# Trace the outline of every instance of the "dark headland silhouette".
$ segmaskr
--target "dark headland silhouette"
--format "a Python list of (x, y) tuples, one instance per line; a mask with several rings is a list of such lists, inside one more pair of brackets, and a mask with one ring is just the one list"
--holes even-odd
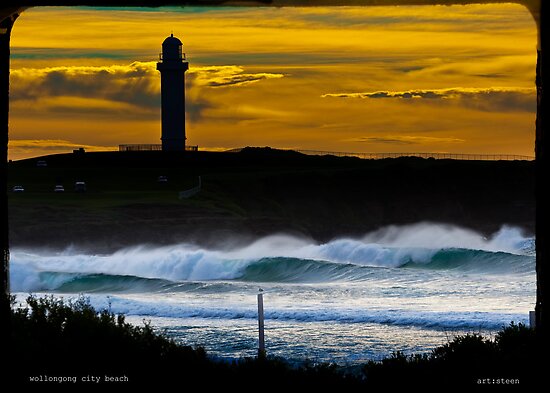
[[(191, 242), (203, 245), (217, 244), (226, 239), (240, 239), (244, 241), (275, 233), (285, 233), (309, 237), (321, 242), (344, 236), (358, 236), (387, 225), (415, 223), (425, 221), (460, 225), (489, 235), (504, 225), (519, 226), (528, 234), (534, 233), (535, 204), (534, 195), (534, 161), (470, 161), (425, 159), (411, 157), (377, 160), (364, 160), (350, 157), (314, 156), (267, 148), (246, 148), (239, 152), (110, 152), (75, 154), (61, 154), (12, 162), (9, 168), (9, 186), (23, 184), (26, 192), (10, 194), (10, 239), (13, 247), (37, 247), (62, 248), (72, 245), (84, 248), (92, 247), (97, 252), (108, 252), (127, 246), (142, 244), (169, 244)], [(201, 192), (189, 198), (179, 199), (178, 192), (195, 186), (200, 175), (202, 182)], [(87, 193), (75, 193), (72, 188), (75, 181), (86, 181)], [(63, 183), (67, 190), (62, 194), (52, 192), (56, 183)], [(38, 160), (47, 161), (47, 167), (37, 167)], [(168, 181), (158, 182), (162, 176)]]

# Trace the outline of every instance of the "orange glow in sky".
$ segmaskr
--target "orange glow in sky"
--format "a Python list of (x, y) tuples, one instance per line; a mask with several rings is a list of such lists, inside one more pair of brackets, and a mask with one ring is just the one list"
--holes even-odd
[(163, 39), (172, 32), (182, 40), (191, 67), (187, 73), (187, 144), (213, 149), (251, 146), (361, 152), (430, 152), (533, 154), (536, 107), (535, 73), (536, 53), (536, 26), (527, 9), (515, 4), (459, 6), (300, 8), (172, 8), (150, 9), (36, 8), (25, 11), (14, 26), (12, 37), (10, 120), (10, 159), (70, 151), (82, 145), (90, 150), (109, 150), (125, 143), (160, 143), (160, 76), (155, 66)]

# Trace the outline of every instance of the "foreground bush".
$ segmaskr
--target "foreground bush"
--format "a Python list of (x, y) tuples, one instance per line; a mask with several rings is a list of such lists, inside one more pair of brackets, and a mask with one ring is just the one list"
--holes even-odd
[(245, 390), (257, 390), (258, 386), (297, 387), (340, 387), (353, 388), (358, 386), (360, 379), (343, 376), (335, 367), (325, 365), (301, 367), (297, 369), (278, 359), (245, 359), (231, 363), (216, 362), (208, 358), (203, 349), (179, 345), (165, 336), (156, 332), (147, 324), (140, 327), (127, 323), (122, 315), (117, 316), (107, 311), (96, 312), (85, 298), (68, 303), (53, 297), (36, 298), (31, 296), (27, 300), (28, 307), (12, 309), (12, 337), (10, 351), (10, 376), (15, 384), (47, 384), (65, 386), (75, 384), (101, 384), (109, 387), (127, 385), (159, 387), (175, 386), (183, 389), (200, 386), (204, 389), (235, 387)]
[(12, 313), (12, 356), (21, 362), (17, 364), (20, 368), (15, 370), (18, 374), (27, 376), (40, 375), (99, 375), (108, 374), (114, 376), (124, 375), (135, 378), (145, 372), (153, 372), (160, 377), (173, 371), (171, 365), (184, 364), (190, 372), (206, 369), (210, 363), (204, 350), (181, 346), (157, 333), (147, 324), (141, 327), (131, 325), (125, 321), (122, 315), (117, 316), (107, 311), (96, 312), (84, 298), (69, 303), (50, 297), (41, 298), (29, 297), (27, 300), (28, 308), (15, 309)]
[(512, 323), (498, 332), (493, 340), (485, 338), (481, 334), (474, 333), (458, 336), (448, 343), (433, 350), (430, 354), (416, 355), (408, 355), (398, 352), (380, 362), (370, 362), (365, 365), (364, 372), (368, 379), (370, 385), (388, 386), (421, 385), (448, 386), (452, 387), (461, 386), (472, 386), (505, 385), (522, 387), (535, 385), (537, 380), (541, 380), (542, 363), (539, 355), (541, 350), (534, 330), (522, 325)]
[(28, 307), (12, 309), (12, 335), (9, 348), (8, 377), (15, 386), (26, 384), (38, 387), (44, 384), (63, 386), (78, 384), (96, 384), (109, 388), (133, 385), (137, 387), (149, 386), (154, 388), (174, 386), (184, 389), (198, 386), (207, 390), (214, 388), (237, 388), (243, 391), (256, 391), (264, 388), (319, 389), (337, 389), (341, 391), (363, 390), (368, 387), (413, 386), (444, 386), (448, 387), (511, 384), (524, 388), (540, 380), (541, 366), (536, 355), (542, 351), (534, 331), (522, 325), (512, 324), (501, 331), (491, 341), (476, 333), (459, 336), (428, 354), (408, 356), (398, 352), (379, 362), (368, 362), (360, 371), (350, 375), (345, 373), (343, 368), (327, 364), (295, 368), (280, 359), (261, 359), (249, 358), (230, 363), (217, 362), (209, 359), (203, 349), (178, 345), (172, 340), (156, 332), (147, 324), (139, 327), (127, 323), (121, 315), (117, 316), (107, 311), (96, 312), (85, 299), (68, 302), (51, 297), (38, 298), (30, 296), (27, 300)]

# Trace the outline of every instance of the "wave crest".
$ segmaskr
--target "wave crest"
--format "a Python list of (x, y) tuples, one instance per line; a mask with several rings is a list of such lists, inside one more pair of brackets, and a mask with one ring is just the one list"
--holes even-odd
[(153, 248), (143, 246), (124, 249), (109, 255), (98, 255), (68, 251), (48, 254), (16, 249), (12, 254), (11, 283), (15, 292), (53, 290), (71, 292), (117, 291), (153, 291), (177, 288), (180, 283), (214, 280), (237, 280), (263, 282), (319, 282), (345, 280), (368, 280), (375, 268), (455, 269), (476, 273), (503, 274), (530, 273), (534, 271), (534, 239), (523, 236), (518, 229), (505, 227), (489, 239), (469, 230), (443, 225), (416, 224), (402, 227), (388, 227), (367, 235), (361, 239), (339, 239), (323, 244), (317, 244), (288, 236), (272, 236), (261, 239), (247, 246), (228, 250), (210, 250), (187, 244)]

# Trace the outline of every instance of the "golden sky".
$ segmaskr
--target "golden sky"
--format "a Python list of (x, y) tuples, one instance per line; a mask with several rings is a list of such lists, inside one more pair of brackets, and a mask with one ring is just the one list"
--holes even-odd
[(536, 107), (535, 74), (536, 52), (536, 26), (528, 11), (517, 4), (492, 5), (395, 7), (229, 8), (98, 9), (88, 8), (36, 8), (25, 11), (14, 26), (12, 37), (10, 121), (10, 159), (68, 151), (83, 146), (90, 150), (115, 149), (123, 143), (160, 143), (160, 77), (155, 68), (162, 41), (172, 32), (183, 41), (190, 65), (187, 74), (187, 143), (209, 149), (257, 146), (355, 152), (432, 152), (533, 154)]

